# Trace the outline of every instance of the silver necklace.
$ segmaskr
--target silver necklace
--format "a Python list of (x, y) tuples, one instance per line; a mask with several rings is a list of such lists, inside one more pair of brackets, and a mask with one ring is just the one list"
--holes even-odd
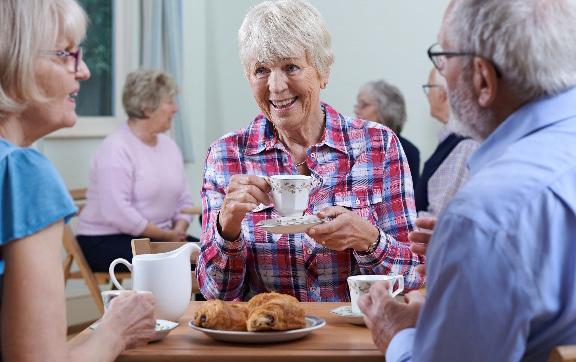
[(299, 167), (304, 165), (306, 162), (306, 157), (303, 161), (295, 164), (295, 167)]

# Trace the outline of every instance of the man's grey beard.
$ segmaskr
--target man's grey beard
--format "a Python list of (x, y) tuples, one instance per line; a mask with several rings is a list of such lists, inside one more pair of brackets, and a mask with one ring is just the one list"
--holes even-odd
[(466, 137), (470, 137), (479, 141), (483, 141), (489, 134), (493, 130), (491, 126), (494, 121), (494, 115), (492, 111), (481, 107), (474, 101), (472, 90), (470, 85), (472, 81), (467, 82), (464, 78), (469, 78), (467, 74), (463, 74), (456, 80), (456, 86), (453, 90), (447, 89), (450, 109), (450, 116), (447, 125), (448, 129), (452, 132)]

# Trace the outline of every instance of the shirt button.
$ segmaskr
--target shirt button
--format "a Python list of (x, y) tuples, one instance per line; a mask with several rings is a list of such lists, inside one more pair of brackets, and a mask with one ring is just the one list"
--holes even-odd
[(310, 156), (313, 158), (316, 158), (316, 156), (315, 152), (312, 152)]
[(360, 200), (358, 199), (356, 199), (355, 203), (357, 204), (355, 205), (360, 205)]

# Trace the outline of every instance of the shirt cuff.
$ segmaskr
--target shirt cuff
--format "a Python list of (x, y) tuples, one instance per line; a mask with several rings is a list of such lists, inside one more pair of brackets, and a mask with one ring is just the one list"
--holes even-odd
[(395, 334), (390, 343), (386, 352), (385, 358), (386, 362), (404, 362), (412, 360), (412, 349), (415, 333), (415, 328), (408, 328), (402, 330)]
[(216, 225), (214, 225), (214, 241), (218, 248), (223, 251), (226, 255), (231, 256), (238, 254), (243, 252), (245, 248), (245, 241), (241, 238), (242, 232), (237, 239), (230, 241), (226, 240), (222, 237), (220, 233), (219, 220), (219, 212), (216, 218)]

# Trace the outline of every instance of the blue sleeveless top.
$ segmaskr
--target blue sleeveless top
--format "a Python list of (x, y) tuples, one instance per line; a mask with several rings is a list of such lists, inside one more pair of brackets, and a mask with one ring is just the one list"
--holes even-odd
[[(76, 208), (60, 176), (52, 164), (40, 153), (34, 149), (18, 147), (0, 137), (0, 247), (7, 243), (33, 234), (62, 219), (66, 221), (75, 214)], [(0, 256), (0, 277), (4, 272), (4, 261)]]

